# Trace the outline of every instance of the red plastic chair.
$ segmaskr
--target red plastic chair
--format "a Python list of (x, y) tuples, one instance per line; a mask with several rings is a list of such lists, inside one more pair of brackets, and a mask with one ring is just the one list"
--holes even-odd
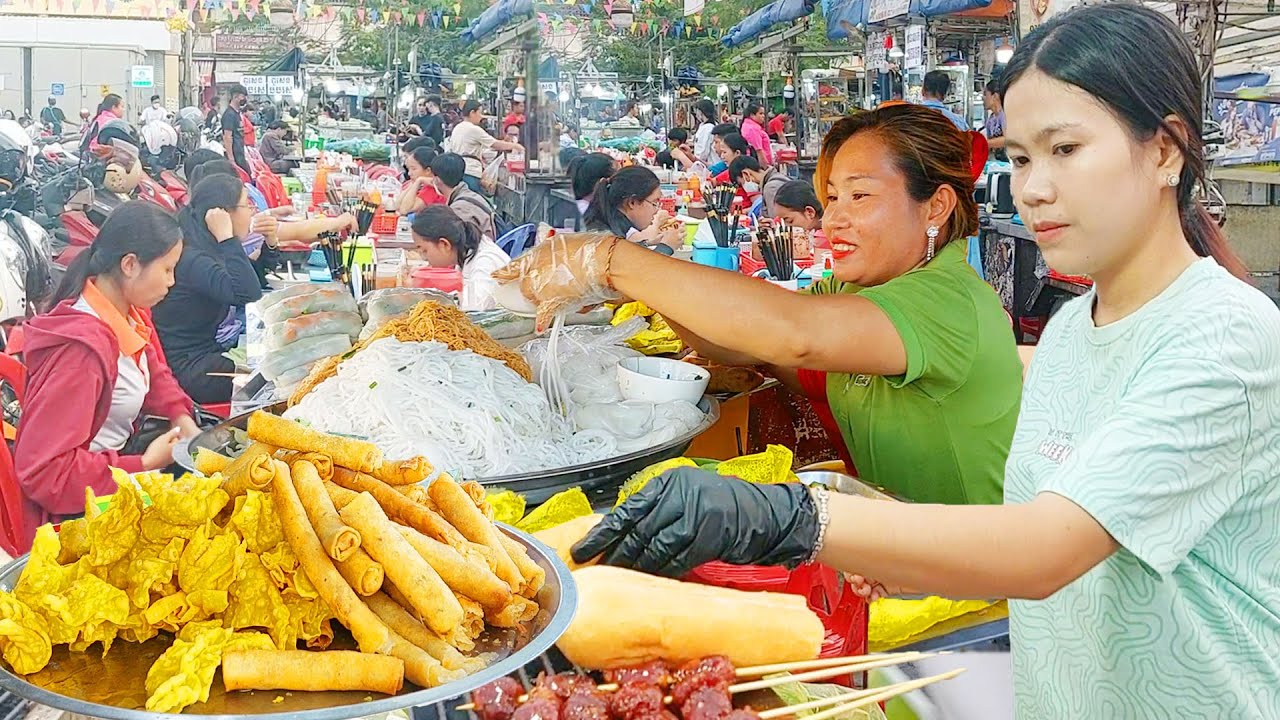
[(255, 174), (255, 185), (263, 194), (270, 208), (283, 207), (291, 202), (285, 190), (281, 179), (273, 171), (267, 170)]

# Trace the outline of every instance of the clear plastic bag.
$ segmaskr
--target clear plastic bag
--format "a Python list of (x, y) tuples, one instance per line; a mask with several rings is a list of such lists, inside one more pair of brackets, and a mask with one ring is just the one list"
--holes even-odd
[(266, 294), (256, 303), (260, 311), (264, 311), (286, 299), (305, 295), (324, 290), (341, 289), (336, 283), (301, 283), (283, 288)]
[(359, 336), (362, 326), (359, 314), (346, 312), (321, 312), (287, 319), (267, 327), (263, 339), (266, 348), (273, 351), (281, 349), (300, 340), (320, 335), (345, 334), (354, 339)]
[(483, 190), (491, 195), (495, 193), (498, 186), (504, 184), (509, 176), (509, 173), (505, 165), (505, 157), (500, 155), (490, 162), (484, 169), (480, 179), (480, 183)]
[(289, 371), (331, 356), (343, 353), (352, 347), (351, 337), (345, 333), (314, 336), (306, 338), (290, 344), (280, 349), (268, 352), (258, 368), (265, 378), (274, 382)]
[[(620, 359), (640, 356), (638, 352), (624, 345), (626, 340), (647, 326), (645, 318), (635, 317), (615, 326), (577, 326), (564, 328), (559, 339), (558, 368), (560, 379), (573, 406), (579, 407), (596, 403), (613, 403), (622, 401), (617, 379), (617, 363)], [(541, 379), (552, 370), (546, 364), (551, 338), (547, 335), (526, 343), (520, 350), (529, 362), (535, 377)]]
[(423, 300), (431, 300), (450, 307), (456, 307), (457, 303), (453, 295), (429, 288), (419, 288), (398, 287), (373, 290), (364, 294), (359, 301), (359, 309), (365, 321), (383, 321), (406, 313)]

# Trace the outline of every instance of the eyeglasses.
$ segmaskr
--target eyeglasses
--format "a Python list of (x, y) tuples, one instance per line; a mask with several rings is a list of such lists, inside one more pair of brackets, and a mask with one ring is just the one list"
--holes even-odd
[(235, 206), (238, 209), (246, 209), (257, 210), (257, 206), (250, 204), (239, 204)]

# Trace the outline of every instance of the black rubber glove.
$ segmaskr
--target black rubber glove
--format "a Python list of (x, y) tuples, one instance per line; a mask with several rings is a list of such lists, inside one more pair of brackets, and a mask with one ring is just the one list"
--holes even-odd
[(693, 468), (683, 468), (663, 473), (609, 514), (571, 550), (574, 561), (582, 564), (601, 554), (605, 564), (627, 567), (653, 574), (681, 577), (695, 567), (713, 560), (742, 565), (773, 565), (796, 566), (809, 557), (819, 534), (818, 510), (808, 489), (799, 483), (759, 485)]

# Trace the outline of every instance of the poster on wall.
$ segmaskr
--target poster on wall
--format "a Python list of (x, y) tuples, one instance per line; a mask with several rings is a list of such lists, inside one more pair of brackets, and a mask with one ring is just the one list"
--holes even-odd
[(905, 33), (905, 45), (904, 68), (909, 69), (921, 68), (925, 66), (924, 50), (925, 38), (925, 26), (916, 24), (907, 26)]
[(1019, 37), (1024, 37), (1037, 27), (1056, 15), (1081, 5), (1098, 4), (1104, 0), (1017, 0)]
[(1253, 89), (1262, 89), (1268, 84), (1269, 76), (1265, 73), (1248, 73), (1215, 79), (1215, 98), (1211, 114), (1221, 127), (1225, 141), (1215, 159), (1216, 165), (1231, 166), (1280, 161), (1280, 103), (1248, 99)]

